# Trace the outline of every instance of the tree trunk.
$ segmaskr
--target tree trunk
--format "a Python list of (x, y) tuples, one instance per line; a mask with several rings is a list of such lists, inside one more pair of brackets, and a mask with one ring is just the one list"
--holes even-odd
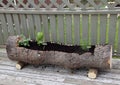
[(6, 46), (8, 57), (13, 60), (19, 61), (31, 64), (41, 65), (44, 64), (48, 64), (62, 66), (66, 68), (74, 69), (82, 67), (92, 68), (105, 69), (110, 69), (112, 66), (112, 49), (111, 45), (97, 46), (96, 47), (94, 50), (94, 53), (87, 52), (80, 55), (80, 54), (75, 53), (71, 53), (56, 51), (47, 51), (33, 50), (22, 47), (18, 47), (17, 44), (17, 43), (19, 39), (18, 37), (14, 36), (10, 36), (7, 41), (7, 46)]

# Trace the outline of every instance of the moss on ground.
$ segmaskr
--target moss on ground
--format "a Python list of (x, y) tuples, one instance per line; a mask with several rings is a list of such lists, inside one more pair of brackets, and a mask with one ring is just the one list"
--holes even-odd
[(120, 59), (120, 56), (113, 56), (113, 59)]

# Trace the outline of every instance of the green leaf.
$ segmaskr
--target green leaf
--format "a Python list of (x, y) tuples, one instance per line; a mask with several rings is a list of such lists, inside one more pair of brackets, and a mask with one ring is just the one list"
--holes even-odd
[(36, 40), (38, 45), (41, 45), (43, 42), (43, 37), (44, 37), (42, 32), (38, 32), (36, 36)]
[(26, 46), (31, 46), (29, 44), (30, 38), (26, 38), (24, 35), (20, 35), (21, 39), (22, 38), (19, 42), (19, 45)]
[(120, 16), (118, 16), (118, 19), (120, 19)]
[(38, 32), (36, 38), (37, 41), (42, 40), (43, 40), (43, 33), (42, 32)]

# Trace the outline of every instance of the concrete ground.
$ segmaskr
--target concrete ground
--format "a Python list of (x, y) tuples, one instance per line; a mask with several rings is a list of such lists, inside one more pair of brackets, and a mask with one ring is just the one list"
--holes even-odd
[(98, 76), (97, 79), (89, 79), (87, 76), (87, 70), (85, 69), (76, 70), (73, 75), (68, 69), (60, 68), (62, 67), (49, 66), (43, 67), (45, 66), (40, 66), (37, 68), (36, 68), (31, 65), (29, 65), (25, 67), (21, 70), (17, 70), (15, 67), (16, 61), (12, 61), (7, 58), (7, 55), (5, 49), (0, 49), (0, 85), (120, 85), (120, 60), (116, 59), (113, 59), (113, 69), (112, 69), (108, 71), (100, 71)]

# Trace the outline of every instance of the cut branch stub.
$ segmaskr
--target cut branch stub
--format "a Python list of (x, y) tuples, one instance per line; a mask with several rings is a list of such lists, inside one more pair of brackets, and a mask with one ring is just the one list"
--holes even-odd
[(29, 49), (22, 47), (20, 47), (16, 46), (16, 42), (18, 39), (18, 37), (14, 36), (10, 36), (7, 41), (7, 46), (6, 46), (8, 57), (13, 60), (19, 61), (31, 64), (39, 65), (43, 64), (47, 64), (63, 66), (63, 67), (72, 69), (84, 67), (91, 68), (108, 69), (110, 69), (112, 66), (112, 46), (110, 45), (98, 46), (94, 49), (94, 53), (88, 52), (86, 52), (80, 55), (81, 54), (74, 53), (70, 53), (59, 51), (49, 51), (35, 50)]
[(22, 62), (21, 62), (17, 62), (16, 67), (16, 69), (20, 70), (27, 64)]
[(89, 69), (88, 76), (89, 78), (94, 79), (97, 77), (98, 71), (97, 69)]

